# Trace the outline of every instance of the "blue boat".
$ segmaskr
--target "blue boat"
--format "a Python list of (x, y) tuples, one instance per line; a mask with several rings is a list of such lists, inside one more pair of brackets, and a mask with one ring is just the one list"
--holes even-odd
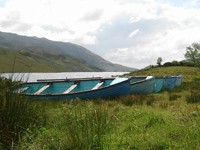
[(131, 90), (131, 94), (143, 94), (145, 95), (150, 94), (154, 92), (154, 83), (155, 77), (153, 76), (148, 76), (146, 77), (130, 77)]
[(176, 75), (176, 79), (175, 86), (180, 86), (182, 82), (182, 75), (178, 75), (177, 77)]
[(176, 79), (177, 81), (177, 76), (166, 76), (161, 78), (165, 79), (164, 80), (163, 89), (170, 90), (171, 90), (175, 87)]
[(53, 81), (33, 82), (20, 84), (18, 88), (14, 90), (14, 93), (17, 93), (29, 97), (27, 98), (36, 99), (54, 99), (58, 100), (63, 99), (72, 99), (76, 98), (85, 99), (95, 99), (102, 98), (115, 97), (129, 95), (130, 93), (130, 82), (128, 78), (122, 78), (118, 77), (118, 78), (101, 78), (73, 79), (69, 79), (61, 81)]
[(154, 93), (157, 93), (161, 91), (163, 87), (164, 83), (164, 79), (163, 78), (159, 78), (155, 77), (154, 83), (155, 81), (154, 89)]

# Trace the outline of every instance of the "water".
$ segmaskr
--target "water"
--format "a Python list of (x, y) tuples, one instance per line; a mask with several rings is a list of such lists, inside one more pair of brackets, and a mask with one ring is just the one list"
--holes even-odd
[(109, 77), (113, 76), (122, 75), (127, 73), (129, 72), (61, 72), (59, 73), (4, 73), (0, 75), (3, 77), (10, 78), (15, 81), (33, 82), (38, 81), (36, 80), (47, 79), (58, 79), (75, 78), (79, 78), (96, 77)]

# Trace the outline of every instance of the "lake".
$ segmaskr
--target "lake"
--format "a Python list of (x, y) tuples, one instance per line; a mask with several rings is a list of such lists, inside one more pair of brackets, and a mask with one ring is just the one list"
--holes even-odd
[(60, 79), (75, 78), (79, 78), (96, 77), (109, 77), (113, 76), (122, 75), (127, 73), (129, 72), (60, 72), (58, 73), (4, 73), (0, 75), (3, 77), (10, 78), (14, 81), (34, 82), (38, 80), (45, 79)]

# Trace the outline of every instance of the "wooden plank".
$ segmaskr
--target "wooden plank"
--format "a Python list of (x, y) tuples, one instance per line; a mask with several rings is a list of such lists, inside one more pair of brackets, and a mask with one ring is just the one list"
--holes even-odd
[(92, 89), (93, 90), (98, 89), (104, 82), (105, 81), (101, 81), (95, 85)]
[(50, 84), (48, 84), (44, 86), (36, 92), (35, 91), (34, 95), (39, 95), (40, 94), (49, 87), (50, 87)]
[(78, 86), (79, 83), (75, 83), (64, 92), (62, 93), (64, 94), (68, 94), (69, 93)]
[(25, 87), (17, 91), (18, 94), (20, 94), (26, 91), (29, 87)]

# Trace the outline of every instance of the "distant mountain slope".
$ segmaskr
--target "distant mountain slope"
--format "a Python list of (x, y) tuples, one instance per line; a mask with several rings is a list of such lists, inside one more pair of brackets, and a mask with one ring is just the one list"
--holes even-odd
[(45, 38), (30, 37), (17, 35), (17, 34), (8, 33), (0, 32), (0, 47), (13, 50), (29, 50), (42, 53), (42, 52), (46, 53), (50, 53), (52, 55), (62, 55), (70, 57), (81, 61), (86, 63), (94, 68), (98, 69), (100, 71), (131, 71), (135, 70), (135, 69), (112, 63), (95, 54), (83, 47), (75, 44), (63, 42), (52, 41)]
[(41, 52), (28, 51), (26, 50), (13, 51), (6, 49), (0, 48), (0, 73), (7, 72), (78, 72), (78, 71), (82, 72), (87, 71), (87, 72), (96, 71), (102, 71), (97, 68), (91, 66), (85, 62), (75, 58), (70, 57), (66, 55), (65, 56), (61, 55), (54, 55), (49, 53)]

